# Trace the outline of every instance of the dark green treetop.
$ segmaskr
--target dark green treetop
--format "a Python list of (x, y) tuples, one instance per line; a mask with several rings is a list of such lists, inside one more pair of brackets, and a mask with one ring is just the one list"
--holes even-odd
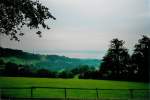
[[(21, 30), (24, 26), (29, 28), (32, 29), (37, 29), (41, 26), (45, 29), (50, 29), (48, 25), (45, 23), (46, 19), (50, 19), (50, 18), (55, 20), (55, 19), (49, 11), (49, 9), (40, 3), (39, 0), (5, 0), (0, 0), (0, 34), (4, 34), (10, 37), (11, 40), (19, 40), (19, 36), (23, 36), (24, 34)], [(41, 38), (41, 31), (37, 31), (36, 34), (38, 34)]]

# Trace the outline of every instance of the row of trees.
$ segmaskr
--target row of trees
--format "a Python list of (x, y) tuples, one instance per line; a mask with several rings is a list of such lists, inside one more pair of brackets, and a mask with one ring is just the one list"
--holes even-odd
[(134, 47), (134, 50), (131, 56), (129, 55), (128, 51), (124, 46), (125, 42), (122, 40), (118, 40), (117, 38), (112, 40), (109, 48), (106, 54), (103, 58), (103, 62), (101, 65), (99, 73), (100, 76), (99, 77), (103, 79), (123, 80), (140, 81), (148, 82), (150, 80), (149, 76), (150, 66), (150, 38), (146, 36), (142, 36), (142, 37)]
[(23, 65), (18, 65), (11, 63), (6, 63), (2, 61), (0, 61), (0, 74), (2, 75), (6, 75), (13, 76), (11, 75), (24, 76), (44, 77), (64, 78), (72, 78), (76, 76), (79, 76), (79, 78), (88, 79), (99, 79), (118, 80), (137, 81), (148, 82), (150, 79), (150, 72), (149, 74), (150, 68), (150, 38), (146, 36), (142, 36), (141, 40), (140, 38), (137, 44), (135, 44), (134, 49), (132, 55), (129, 55), (128, 49), (124, 47), (125, 42), (123, 40), (115, 39), (111, 40), (109, 49), (108, 50), (105, 56), (103, 57), (101, 65), (99, 69), (100, 70), (94, 70), (96, 69), (88, 66), (81, 66), (68, 71), (69, 70), (65, 70), (60, 72), (54, 72), (44, 69), (39, 69), (35, 71), (33, 70), (31, 66)]
[[(94, 68), (90, 67), (86, 65), (84, 65), (77, 67), (73, 69), (67, 70), (57, 71), (53, 71), (46, 69), (40, 69), (34, 68), (34, 67), (30, 65), (31, 66), (27, 65), (18, 65), (14, 63), (9, 62), (7, 63), (6, 63), (2, 60), (0, 60), (0, 75), (5, 76), (11, 76), (26, 77), (40, 77), (55, 78), (72, 78), (76, 76), (77, 75), (81, 76), (81, 74), (83, 74), (87, 72), (89, 72), (93, 70), (94, 72)], [(82, 76), (81, 78), (83, 78)]]

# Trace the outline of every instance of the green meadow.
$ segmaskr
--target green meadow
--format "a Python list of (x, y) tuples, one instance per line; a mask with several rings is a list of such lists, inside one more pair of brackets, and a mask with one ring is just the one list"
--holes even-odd
[[(34, 78), (16, 77), (0, 77), (0, 88), (15, 87), (26, 87), (30, 89), (3, 89), (1, 92), (1, 94), (9, 96), (18, 97), (30, 97), (31, 95), (31, 89), (28, 87), (33, 87), (31, 86), (38, 87), (49, 87), (68, 88), (82, 88), (95, 89), (95, 90), (77, 90), (67, 89), (66, 92), (68, 98), (96, 98), (97, 96), (96, 91), (96, 88), (101, 89), (149, 89), (149, 84), (147, 83), (130, 82), (120, 81), (99, 80), (91, 80), (73, 79), (61, 79), (43, 78)], [(59, 89), (41, 88), (35, 88), (37, 89), (33, 89), (33, 97), (38, 98), (64, 98), (65, 95), (64, 92), (65, 89)], [(98, 97), (101, 98), (130, 98), (131, 96), (130, 91), (126, 90), (98, 90)], [(148, 96), (148, 91), (134, 91), (133, 94), (134, 98), (138, 98), (144, 97), (144, 98)]]

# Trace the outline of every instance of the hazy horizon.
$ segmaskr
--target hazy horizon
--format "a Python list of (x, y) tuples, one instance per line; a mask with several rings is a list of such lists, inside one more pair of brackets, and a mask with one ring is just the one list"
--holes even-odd
[(110, 42), (113, 38), (117, 38), (125, 41), (126, 42), (125, 46), (129, 49), (129, 52), (132, 52), (134, 46), (138, 41), (141, 37), (141, 35), (145, 35), (150, 36), (150, 1), (148, 0), (40, 0), (41, 3), (49, 8), (52, 15), (56, 17), (56, 21), (49, 20), (48, 23), (51, 28), (50, 30), (41, 29), (42, 33), (42, 38), (40, 38), (35, 34), (35, 30), (31, 30), (24, 28), (24, 33), (29, 33), (22, 37), (20, 42), (11, 41), (5, 36), (1, 38), (1, 43), (2, 47), (17, 49), (23, 50), (25, 51), (43, 54), (62, 55), (73, 58), (92, 58), (101, 59), (105, 54), (109, 46)]

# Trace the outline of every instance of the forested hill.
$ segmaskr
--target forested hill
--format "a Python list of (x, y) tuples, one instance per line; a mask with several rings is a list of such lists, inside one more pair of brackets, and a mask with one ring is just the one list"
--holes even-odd
[(53, 70), (70, 69), (84, 65), (87, 65), (93, 67), (99, 67), (99, 66), (101, 62), (100, 60), (94, 59), (85, 59), (69, 58), (64, 56), (52, 55), (46, 55), (34, 54), (22, 51), (23, 50), (17, 50), (5, 48), (1, 48), (0, 46), (0, 59), (1, 59), (5, 62), (12, 62), (17, 64), (30, 65), (37, 68), (44, 68), (52, 70)]

